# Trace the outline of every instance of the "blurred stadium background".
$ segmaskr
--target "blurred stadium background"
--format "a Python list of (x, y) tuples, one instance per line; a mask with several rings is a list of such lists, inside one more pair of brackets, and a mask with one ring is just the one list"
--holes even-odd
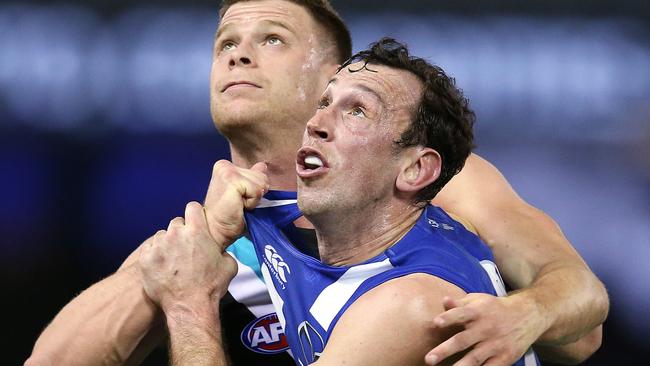
[[(228, 157), (227, 145), (214, 129), (209, 113), (208, 80), (212, 42), (217, 23), (218, 0), (159, 0), (155, 1), (113, 0), (0, 2), (0, 268), (2, 289), (4, 365), (22, 364), (42, 328), (75, 294), (115, 270), (124, 258), (144, 239), (182, 212), (185, 202), (202, 199), (214, 160)], [(586, 365), (634, 364), (650, 357), (650, 316), (650, 3), (646, 0), (591, 1), (579, 2), (553, 0), (503, 1), (436, 0), (365, 1), (333, 1), (352, 30), (355, 51), (386, 34), (411, 44), (415, 54), (423, 55), (455, 76), (478, 112), (478, 152), (499, 167), (523, 198), (552, 215), (578, 250), (610, 290), (611, 306), (602, 348)], [(146, 363), (150, 365), (165, 364), (165, 351), (159, 349)]]

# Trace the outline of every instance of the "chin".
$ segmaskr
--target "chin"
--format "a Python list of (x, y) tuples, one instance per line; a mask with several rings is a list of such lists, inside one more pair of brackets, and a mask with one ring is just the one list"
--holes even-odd
[(264, 118), (264, 114), (260, 112), (260, 108), (254, 105), (254, 103), (233, 103), (223, 108), (215, 108), (213, 114), (213, 119), (218, 129), (222, 132), (226, 132), (229, 128), (240, 127), (262, 120)]
[(308, 194), (303, 193), (303, 192), (299, 187), (298, 192), (298, 197), (297, 202), (299, 208), (305, 217), (316, 214), (320, 211), (318, 202), (315, 202), (315, 199)]
[(317, 192), (313, 190), (310, 192), (305, 192), (304, 188), (298, 187), (298, 207), (306, 218), (314, 218), (320, 215), (325, 214), (331, 211), (333, 207), (333, 201), (329, 199), (326, 192)]

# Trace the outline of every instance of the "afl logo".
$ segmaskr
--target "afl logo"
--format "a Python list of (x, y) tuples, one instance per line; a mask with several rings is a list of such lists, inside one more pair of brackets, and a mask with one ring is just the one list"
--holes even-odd
[(266, 245), (264, 249), (265, 257), (266, 261), (271, 267), (276, 275), (282, 283), (286, 283), (287, 279), (286, 275), (291, 273), (290, 268), (281, 256), (277, 252), (275, 248), (270, 245)]
[(254, 320), (245, 327), (241, 334), (241, 341), (247, 348), (255, 352), (263, 354), (270, 354), (281, 353), (289, 348), (288, 342), (281, 325), (275, 313), (271, 313)]

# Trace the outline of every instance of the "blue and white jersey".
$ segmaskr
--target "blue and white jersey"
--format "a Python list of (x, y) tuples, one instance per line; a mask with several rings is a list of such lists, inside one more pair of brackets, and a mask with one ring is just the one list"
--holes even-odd
[[(382, 254), (357, 265), (336, 267), (327, 265), (297, 250), (287, 238), (295, 228), (293, 222), (302, 215), (297, 206), (295, 192), (270, 191), (261, 201), (256, 209), (245, 214), (248, 230), (253, 239), (261, 270), (296, 363), (305, 366), (316, 361), (322, 352), (334, 327), (341, 316), (352, 303), (366, 292), (389, 280), (414, 273), (430, 274), (453, 284), (469, 293), (486, 293), (494, 295), (504, 295), (505, 291), (490, 250), (477, 236), (470, 232), (439, 208), (428, 205), (412, 229), (401, 239)], [(540, 365), (531, 350), (514, 365), (521, 366)]]

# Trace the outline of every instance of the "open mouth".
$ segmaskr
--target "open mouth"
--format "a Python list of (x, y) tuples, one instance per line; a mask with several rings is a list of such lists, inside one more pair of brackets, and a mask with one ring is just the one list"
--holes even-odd
[(298, 152), (297, 156), (296, 171), (299, 177), (304, 178), (311, 178), (325, 174), (329, 169), (327, 161), (319, 151), (310, 147), (303, 147)]

